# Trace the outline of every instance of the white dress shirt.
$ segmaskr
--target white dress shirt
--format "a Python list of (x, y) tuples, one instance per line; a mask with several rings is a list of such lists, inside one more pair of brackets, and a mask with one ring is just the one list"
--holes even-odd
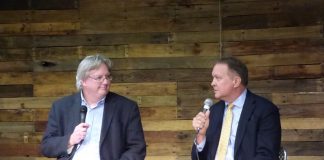
[[(234, 160), (234, 151), (236, 135), (240, 117), (246, 97), (247, 90), (245, 89), (241, 94), (233, 103), (234, 105), (232, 109), (233, 115), (231, 130), (229, 142), (226, 155), (226, 160)], [(201, 152), (202, 151), (204, 147), (206, 142), (206, 138), (204, 138), (202, 142), (200, 144), (196, 144), (196, 146), (199, 152)], [(228, 102), (225, 102), (226, 106), (224, 110), (224, 117), (225, 117), (228, 104)], [(215, 160), (217, 160), (216, 157)]]

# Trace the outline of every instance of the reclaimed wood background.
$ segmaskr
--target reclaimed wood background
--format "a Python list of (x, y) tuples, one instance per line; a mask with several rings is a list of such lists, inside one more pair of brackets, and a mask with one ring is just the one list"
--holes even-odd
[(289, 160), (324, 160), (324, 35), (323, 31), (324, 21), (324, 0), (233, 0), (182, 0), (0, 0), (0, 160), (47, 160), (39, 153), (39, 145), (47, 120), (47, 115), (52, 102), (58, 98), (75, 92), (75, 72), (78, 64), (84, 56), (100, 52), (114, 61), (112, 90), (139, 102), (145, 133), (145, 137), (148, 144), (146, 160), (188, 160), (194, 133), (191, 126), (191, 119), (201, 109), (204, 98), (213, 97), (210, 85), (211, 79), (211, 70), (214, 60), (224, 55), (233, 55), (247, 64), (250, 71), (250, 79), (249, 88), (254, 92), (264, 96), (279, 106), (283, 128), (282, 144), (287, 150)]

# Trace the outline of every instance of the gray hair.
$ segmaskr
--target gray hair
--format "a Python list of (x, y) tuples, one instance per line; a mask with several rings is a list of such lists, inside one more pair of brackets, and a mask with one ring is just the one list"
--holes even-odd
[(112, 61), (108, 58), (106, 58), (101, 55), (97, 54), (98, 55), (93, 55), (85, 57), (80, 63), (77, 70), (76, 77), (76, 84), (77, 90), (81, 90), (82, 88), (82, 80), (84, 80), (88, 75), (89, 71), (96, 69), (98, 69), (101, 64), (105, 64), (110, 72), (112, 65)]

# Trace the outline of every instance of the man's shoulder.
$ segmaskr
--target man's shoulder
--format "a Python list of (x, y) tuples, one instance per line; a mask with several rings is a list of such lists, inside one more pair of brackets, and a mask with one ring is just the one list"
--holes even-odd
[(262, 106), (262, 109), (268, 108), (269, 109), (278, 109), (278, 107), (269, 99), (261, 95), (253, 94), (255, 93), (250, 92), (249, 94), (251, 95), (246, 97), (249, 98), (247, 97), (251, 98), (253, 100), (253, 104), (254, 103), (258, 106)]
[(66, 104), (73, 103), (76, 99), (77, 97), (78, 99), (78, 95), (81, 100), (80, 94), (80, 92), (78, 92), (71, 95), (69, 95), (62, 97), (59, 98), (54, 101), (54, 104)]
[(106, 97), (106, 100), (111, 100), (118, 103), (125, 103), (132, 104), (136, 104), (136, 103), (135, 101), (130, 99), (126, 97), (113, 92), (109, 92)]

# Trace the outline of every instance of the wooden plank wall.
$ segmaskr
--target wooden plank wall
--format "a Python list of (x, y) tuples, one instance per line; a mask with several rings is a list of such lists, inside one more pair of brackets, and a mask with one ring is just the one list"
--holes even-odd
[(147, 160), (188, 160), (194, 133), (191, 126), (191, 119), (201, 109), (204, 98), (213, 96), (210, 88), (211, 70), (214, 60), (223, 55), (233, 55), (245, 62), (250, 70), (250, 78), (249, 89), (268, 98), (280, 107), (283, 131), (282, 144), (287, 149), (290, 160), (324, 160), (324, 41), (323, 27), (324, 17), (324, 0), (222, 0), (220, 6), (218, 0), (69, 0), (0, 0), (0, 160), (46, 160), (39, 152), (39, 144), (46, 124), (48, 112), (52, 102), (59, 97), (70, 94), (76, 91), (74, 84), (77, 65), (84, 56), (99, 52), (111, 58), (114, 62), (112, 90), (137, 101), (140, 107), (148, 149)]

